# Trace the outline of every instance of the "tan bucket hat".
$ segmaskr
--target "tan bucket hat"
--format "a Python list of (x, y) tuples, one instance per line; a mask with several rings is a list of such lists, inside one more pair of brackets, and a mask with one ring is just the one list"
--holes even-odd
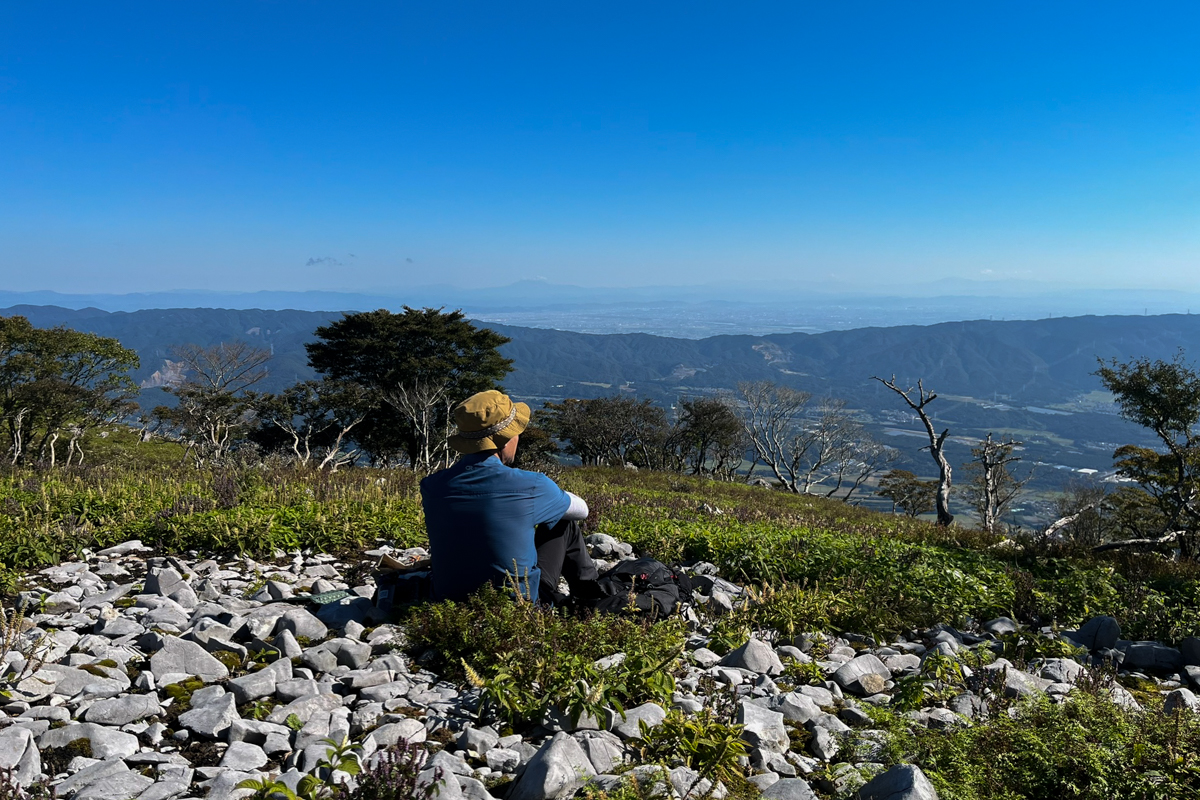
[(514, 403), (508, 396), (497, 390), (488, 390), (471, 396), (453, 409), (454, 418), (459, 430), (447, 440), (452, 448), (463, 454), (469, 454), (501, 449), (505, 443), (525, 431), (529, 423), (531, 412), (528, 405), (520, 402)]

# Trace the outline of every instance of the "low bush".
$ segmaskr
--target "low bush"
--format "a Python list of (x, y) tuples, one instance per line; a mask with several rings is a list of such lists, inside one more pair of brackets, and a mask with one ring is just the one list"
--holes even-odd
[(640, 721), (640, 738), (632, 743), (644, 763), (662, 762), (671, 766), (684, 765), (696, 770), (701, 778), (715, 781), (728, 781), (743, 773), (738, 759), (747, 754), (747, 746), (742, 737), (742, 726), (720, 719), (708, 708), (698, 714), (688, 715), (673, 709), (660, 724), (652, 728)]
[[(509, 725), (537, 724), (552, 708), (577, 718), (584, 713), (602, 716), (606, 705), (616, 709), (651, 700), (669, 699), (674, 687), (672, 672), (684, 646), (684, 626), (679, 618), (658, 622), (605, 615), (575, 616), (511, 598), (510, 594), (488, 585), (461, 603), (448, 602), (428, 604), (411, 609), (404, 623), (410, 650), (415, 654), (431, 653), (431, 667), (448, 676), (470, 681), (483, 690), (486, 702)], [(592, 662), (622, 652), (625, 660), (610, 669), (600, 670)]]
[(869, 709), (878, 726), (891, 732), (890, 762), (908, 762), (920, 765), (944, 800), (1015, 800), (1019, 798), (1084, 798), (1091, 800), (1134, 798), (1161, 800), (1196, 797), (1200, 791), (1200, 717), (1186, 712), (1163, 715), (1161, 705), (1131, 712), (1113, 703), (1103, 692), (1075, 692), (1059, 705), (1044, 698), (1021, 702), (1011, 713), (998, 713), (971, 726), (942, 732), (913, 726), (901, 716), (883, 709)]

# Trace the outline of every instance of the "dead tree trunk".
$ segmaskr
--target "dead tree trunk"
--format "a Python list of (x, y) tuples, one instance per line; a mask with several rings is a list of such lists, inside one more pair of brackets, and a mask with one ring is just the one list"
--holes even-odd
[(928, 448), (939, 470), (939, 479), (936, 500), (937, 524), (941, 526), (948, 526), (953, 523), (954, 517), (949, 510), (949, 498), (952, 485), (952, 472), (950, 464), (943, 452), (944, 446), (949, 430), (945, 429), (941, 433), (937, 434), (930, 418), (924, 408), (937, 397), (936, 393), (924, 391), (922, 380), (917, 382), (917, 401), (911, 398), (912, 388), (906, 389), (898, 388), (894, 374), (889, 381), (873, 375), (873, 379), (877, 380), (900, 396), (913, 411), (917, 413), (925, 428), (930, 442)]
[(989, 433), (972, 452), (976, 460), (970, 469), (975, 470), (975, 481), (968, 487), (984, 530), (995, 533), (999, 526), (1001, 517), (1015, 500), (1032, 477), (1032, 472), (1023, 479), (1017, 479), (1012, 473), (1010, 466), (1022, 459), (1013, 452), (1024, 443), (1011, 439), (994, 441), (993, 434)]

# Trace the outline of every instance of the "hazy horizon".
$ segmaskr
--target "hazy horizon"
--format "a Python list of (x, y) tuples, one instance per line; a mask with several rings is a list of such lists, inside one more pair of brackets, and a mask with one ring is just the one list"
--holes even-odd
[[(1042, 284), (1009, 284), (1002, 295), (966, 280), (907, 286), (908, 295), (863, 292), (838, 294), (794, 286), (767, 294), (748, 286), (636, 287), (601, 289), (526, 280), (505, 286), (465, 290), (442, 286), (418, 286), (393, 294), (298, 291), (225, 292), (213, 290), (119, 294), (66, 294), (49, 291), (21, 293), (0, 289), (0, 309), (49, 306), (117, 312), (198, 308), (321, 311), (361, 311), (385, 308), (399, 312), (403, 306), (460, 309), (470, 318), (481, 322), (592, 333), (642, 333), (690, 339), (723, 334), (817, 333), (826, 331), (981, 320), (1033, 320), (1058, 317), (1190, 314), (1193, 307), (1200, 311), (1200, 294), (1161, 291), (1045, 290)], [(938, 294), (934, 287), (956, 291)]]

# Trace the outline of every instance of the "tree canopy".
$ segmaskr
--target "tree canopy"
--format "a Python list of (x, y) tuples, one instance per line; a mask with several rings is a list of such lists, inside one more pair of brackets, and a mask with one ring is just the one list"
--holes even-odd
[[(1114, 454), (1114, 461), (1121, 474), (1136, 481), (1152, 502), (1156, 515), (1138, 514), (1138, 518), (1153, 521), (1175, 535), (1184, 558), (1200, 558), (1200, 439), (1195, 428), (1200, 421), (1200, 374), (1185, 361), (1183, 353), (1179, 351), (1171, 361), (1136, 359), (1123, 363), (1115, 361), (1101, 362), (1096, 374), (1114, 396), (1124, 418), (1150, 429), (1158, 438), (1166, 452), (1132, 445), (1121, 446)], [(1135, 507), (1151, 506), (1128, 491), (1117, 494)]]
[(445, 451), (441, 445), (448, 431), (450, 408), (473, 393), (494, 388), (512, 369), (512, 360), (502, 356), (498, 348), (510, 340), (492, 331), (474, 327), (461, 312), (429, 308), (419, 310), (407, 307), (399, 315), (383, 309), (351, 314), (315, 330), (317, 340), (306, 345), (311, 367), (328, 378), (357, 384), (367, 391), (363, 419), (355, 431), (355, 439), (378, 461), (387, 462), (402, 454), (414, 467), (430, 470)]
[(63, 328), (35, 328), (24, 316), (0, 317), (0, 415), (7, 440), (8, 459), (12, 464), (39, 458), (54, 462), (56, 458), (55, 442), (65, 433), (71, 441), (69, 453), (75, 453), (82, 431), (128, 412), (138, 389), (127, 373), (139, 365), (138, 356), (114, 339)]

